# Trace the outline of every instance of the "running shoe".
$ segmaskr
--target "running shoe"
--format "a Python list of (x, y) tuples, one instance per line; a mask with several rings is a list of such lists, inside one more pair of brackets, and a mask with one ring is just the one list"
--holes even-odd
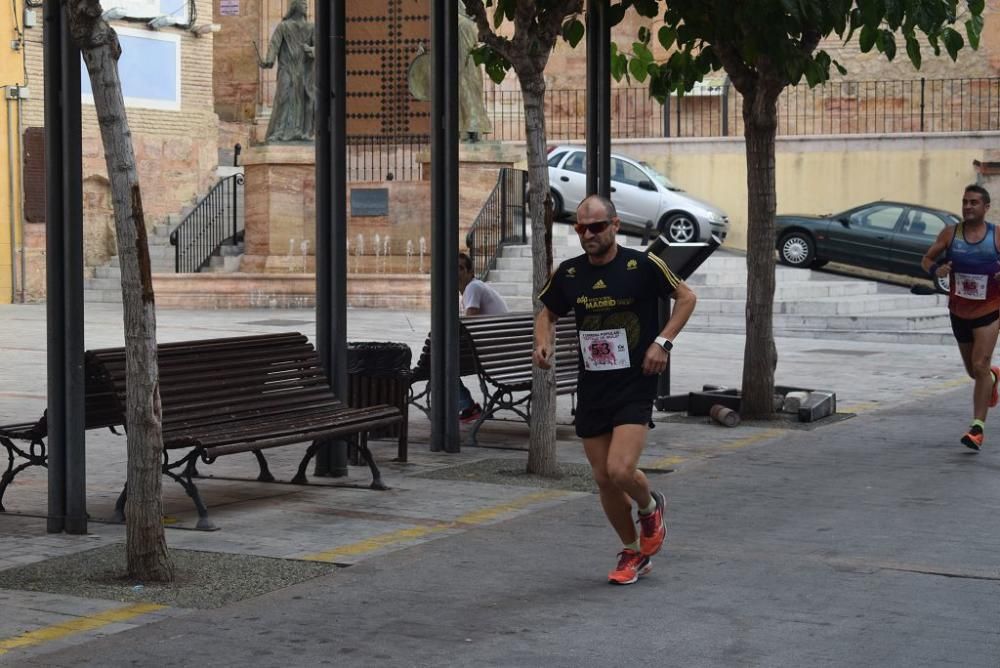
[(961, 439), (961, 443), (967, 447), (974, 450), (979, 451), (984, 441), (984, 432), (977, 426), (973, 426)]
[(479, 418), (482, 414), (482, 410), (480, 404), (475, 404), (459, 412), (459, 420), (463, 423), (468, 423), (473, 422)]
[(619, 560), (616, 568), (608, 574), (608, 579), (610, 584), (625, 585), (635, 583), (639, 577), (650, 572), (651, 568), (651, 559), (632, 549), (625, 548), (618, 554)]
[(643, 555), (652, 557), (661, 549), (666, 536), (666, 530), (663, 518), (665, 505), (665, 500), (660, 492), (652, 491), (652, 496), (656, 503), (656, 509), (649, 515), (639, 515), (638, 523), (640, 527), (640, 550)]
[(996, 407), (1000, 401), (1000, 392), (998, 392), (998, 383), (1000, 383), (1000, 367), (995, 366), (991, 367), (994, 378), (991, 395), (989, 403), (989, 407)]

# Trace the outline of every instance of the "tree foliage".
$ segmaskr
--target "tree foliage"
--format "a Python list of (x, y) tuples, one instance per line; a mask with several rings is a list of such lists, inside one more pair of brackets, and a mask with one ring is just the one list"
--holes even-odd
[[(863, 54), (876, 50), (892, 62), (900, 46), (914, 66), (919, 68), (927, 48), (936, 56), (945, 52), (954, 60), (966, 45), (978, 48), (982, 29), (985, 0), (767, 0), (748, 2), (741, 0), (672, 0), (663, 3), (646, 0), (623, 0), (617, 5), (619, 14), (632, 5), (640, 15), (663, 21), (654, 34), (649, 27), (642, 28), (630, 54), (615, 53), (614, 72), (642, 82), (649, 81), (651, 94), (662, 101), (669, 93), (688, 91), (709, 72), (726, 69), (738, 91), (747, 78), (766, 70), (779, 76), (786, 85), (796, 85), (804, 80), (811, 87), (827, 81), (834, 69), (846, 75), (846, 69), (819, 46), (821, 39), (836, 36), (846, 44), (856, 37)], [(664, 62), (655, 62), (648, 48), (653, 39), (670, 54)]]

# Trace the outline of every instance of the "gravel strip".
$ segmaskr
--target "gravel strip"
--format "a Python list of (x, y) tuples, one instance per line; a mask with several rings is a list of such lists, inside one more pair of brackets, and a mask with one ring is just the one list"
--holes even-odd
[(214, 608), (279, 589), (310, 579), (332, 573), (338, 567), (329, 564), (234, 554), (171, 549), (177, 576), (175, 582), (168, 584), (140, 583), (126, 579), (125, 545), (118, 543), (70, 555), (62, 556), (20, 567), (0, 571), (0, 588), (35, 591), (126, 602), (147, 602), (182, 608)]

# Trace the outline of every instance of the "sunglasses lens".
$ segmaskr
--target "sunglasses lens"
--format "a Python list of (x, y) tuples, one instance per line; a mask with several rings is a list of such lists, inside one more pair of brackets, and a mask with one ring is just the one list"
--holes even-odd
[(598, 234), (604, 231), (609, 225), (609, 221), (599, 221), (594, 223), (584, 224), (577, 224), (573, 227), (577, 233), (581, 235), (588, 231), (592, 234)]

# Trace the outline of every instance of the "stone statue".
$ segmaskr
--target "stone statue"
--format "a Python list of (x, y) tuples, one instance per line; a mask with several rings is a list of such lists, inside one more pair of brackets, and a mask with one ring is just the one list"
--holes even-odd
[(258, 51), (259, 66), (268, 70), (277, 63), (277, 85), (265, 142), (273, 143), (314, 140), (315, 131), (314, 48), (314, 24), (308, 20), (307, 0), (291, 0), (288, 10), (272, 35), (266, 57), (261, 58)]
[[(459, 102), (459, 130), (462, 138), (474, 142), (479, 140), (482, 134), (491, 132), (491, 124), (483, 100), (483, 78), (481, 68), (476, 64), (471, 52), (478, 45), (478, 29), (472, 19), (467, 15), (463, 0), (456, 0), (459, 8), (458, 25), (459, 38), (458, 51), (460, 61), (458, 90)], [(432, 61), (429, 54), (422, 47), (410, 65), (408, 75), (408, 83), (411, 94), (418, 100), (427, 101), (431, 96)]]
[(472, 53), (478, 43), (478, 29), (474, 21), (469, 17), (463, 1), (457, 0), (459, 6), (458, 25), (459, 40), (458, 49), (460, 62), (459, 73), (459, 124), (460, 132), (467, 133), (470, 141), (478, 141), (482, 135), (491, 131), (491, 124), (484, 103), (483, 75), (481, 69), (474, 59)]

